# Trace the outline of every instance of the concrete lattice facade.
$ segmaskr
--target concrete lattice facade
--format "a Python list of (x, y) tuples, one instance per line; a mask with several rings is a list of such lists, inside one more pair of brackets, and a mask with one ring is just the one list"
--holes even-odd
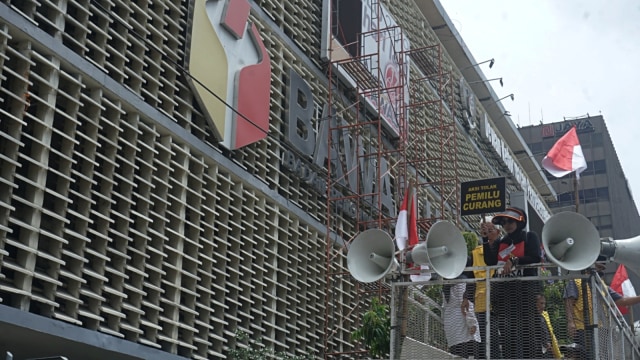
[[(90, 352), (93, 359), (224, 358), (235, 344), (234, 331), (241, 330), (261, 339), (267, 346), (293, 355), (312, 354), (321, 358), (327, 354), (362, 350), (349, 336), (359, 323), (357, 284), (346, 277), (337, 288), (328, 285), (327, 273), (347, 272), (344, 255), (327, 260), (327, 205), (323, 196), (282, 167), (281, 158), (286, 149), (287, 82), (290, 71), (298, 73), (311, 87), (315, 104), (320, 108), (327, 98), (326, 64), (319, 57), (322, 1), (250, 1), (251, 16), (271, 57), (271, 92), (269, 136), (264, 140), (232, 152), (221, 147), (188, 85), (185, 61), (193, 1), (101, 0), (5, 0), (0, 3), (0, 165), (0, 268), (1, 328), (0, 349), (24, 356), (75, 355), (78, 359)], [(457, 161), (455, 165), (458, 182), (505, 175), (509, 193), (523, 190), (480, 129), (485, 126), (514, 126), (504, 115), (493, 119), (477, 100), (469, 121), (458, 115), (464, 111), (457, 85), (446, 115), (456, 119)], [(462, 74), (457, 68), (460, 55), (450, 57), (416, 1), (401, 0), (388, 7), (416, 47), (441, 46), (442, 69), (458, 82)], [(356, 235), (351, 219), (337, 215), (344, 237)], [(439, 119), (429, 115), (413, 116), (415, 128), (434, 125)], [(475, 228), (479, 217), (450, 218), (462, 227)], [(328, 312), (325, 301), (328, 290), (339, 300)], [(432, 99), (437, 96), (427, 88), (419, 96)], [(328, 338), (327, 324), (337, 324)], [(413, 67), (411, 77), (421, 70)]]

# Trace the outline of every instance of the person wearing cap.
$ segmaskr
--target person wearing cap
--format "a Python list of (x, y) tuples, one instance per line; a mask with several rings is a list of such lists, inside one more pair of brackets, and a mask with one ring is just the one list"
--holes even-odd
[(540, 263), (542, 259), (540, 241), (537, 233), (526, 230), (527, 222), (527, 216), (525, 211), (517, 207), (508, 207), (502, 212), (495, 215), (492, 219), (492, 223), (502, 226), (505, 235), (496, 242), (483, 244), (485, 263), (490, 266), (501, 265), (496, 273), (496, 277), (515, 277), (506, 281), (493, 281), (491, 289), (491, 307), (499, 319), (503, 348), (504, 358), (515, 359), (535, 358), (537, 352), (534, 339), (540, 336), (532, 325), (537, 317), (535, 295), (542, 292), (542, 285), (539, 280), (525, 281), (521, 277), (538, 276), (538, 269), (534, 267), (523, 268), (524, 265)]

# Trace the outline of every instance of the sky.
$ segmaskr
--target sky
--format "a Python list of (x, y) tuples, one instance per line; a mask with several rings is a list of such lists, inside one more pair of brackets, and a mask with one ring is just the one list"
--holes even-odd
[(491, 69), (487, 64), (479, 65), (487, 79), (503, 77), (504, 87), (492, 81), (493, 88), (499, 98), (514, 93), (514, 101), (507, 99), (501, 101), (516, 125), (524, 126), (561, 121), (566, 118), (582, 117), (588, 114), (603, 116), (637, 205), (640, 206), (640, 167), (636, 161), (640, 153), (640, 114), (636, 106), (640, 106), (640, 0), (439, 0), (477, 62), (493, 58), (496, 62)]

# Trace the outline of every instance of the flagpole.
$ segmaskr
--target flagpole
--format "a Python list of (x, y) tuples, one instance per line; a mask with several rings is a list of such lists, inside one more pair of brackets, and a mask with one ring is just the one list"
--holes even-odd
[(575, 203), (575, 212), (578, 213), (579, 213), (579, 196), (578, 185), (578, 181), (575, 170), (572, 174), (573, 180), (574, 193)]
[[(399, 343), (396, 349), (401, 349), (408, 332), (408, 315), (409, 317), (408, 306), (409, 291), (408, 287), (401, 287), (400, 294), (399, 314), (400, 320), (400, 328)], [(406, 201), (406, 213), (407, 211), (405, 222), (407, 226), (405, 249), (408, 249), (412, 230), (408, 227), (414, 224), (409, 225), (411, 217), (411, 213), (414, 209), (413, 204), (414, 206), (414, 185), (413, 180), (410, 179), (407, 183), (407, 188), (405, 192)], [(411, 277), (408, 275), (404, 275), (404, 281), (407, 277)], [(396, 358), (395, 354), (391, 354), (392, 358)]]
[[(408, 315), (409, 317), (408, 306), (409, 291), (408, 287), (402, 287), (402, 293), (401, 314), (402, 314), (400, 334), (400, 347), (404, 343), (404, 339), (407, 337), (408, 329)], [(408, 225), (407, 230), (407, 240), (406, 249), (408, 249), (410, 245), (411, 229), (411, 213), (413, 210), (413, 184), (412, 179), (408, 181), (406, 196), (408, 196), (407, 205), (407, 217), (406, 221)], [(403, 280), (410, 279), (410, 275), (405, 275)]]

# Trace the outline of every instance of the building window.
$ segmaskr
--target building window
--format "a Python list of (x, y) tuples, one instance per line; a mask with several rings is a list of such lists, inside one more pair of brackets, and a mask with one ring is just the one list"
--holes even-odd
[(603, 138), (602, 133), (593, 133), (591, 134), (592, 142), (592, 147), (598, 147), (603, 145)]
[(588, 203), (597, 201), (597, 193), (595, 188), (590, 188), (592, 189), (585, 189), (581, 191), (580, 192), (580, 199), (581, 203)]
[[(595, 188), (580, 190), (579, 193), (579, 202), (585, 204), (585, 203), (604, 202), (609, 201), (609, 192), (608, 187), (601, 187), (599, 188)], [(575, 205), (575, 195), (573, 191), (562, 193), (557, 195), (558, 202), (549, 203), (549, 208), (558, 208), (570, 206)], [(610, 218), (609, 221), (610, 224)]]
[(592, 164), (594, 171), (595, 174), (602, 174), (606, 173), (606, 165), (604, 160), (597, 160), (593, 162), (592, 163)]
[(609, 200), (609, 192), (608, 187), (607, 187), (596, 188), (597, 192), (597, 196), (598, 200), (602, 201), (603, 200)]
[(557, 197), (557, 201), (549, 204), (550, 209), (551, 208), (558, 208), (571, 206), (575, 205), (575, 198), (573, 192), (565, 192), (567, 193), (558, 194)]

